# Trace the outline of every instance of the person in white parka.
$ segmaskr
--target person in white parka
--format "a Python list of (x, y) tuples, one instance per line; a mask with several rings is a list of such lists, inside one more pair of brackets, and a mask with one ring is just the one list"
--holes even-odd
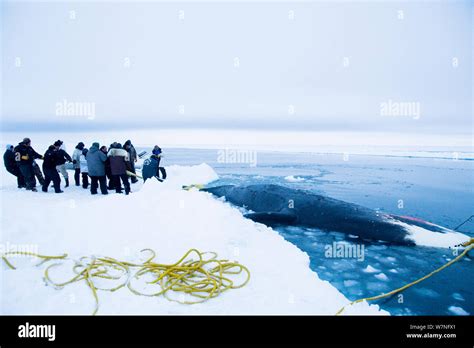
[(87, 147), (82, 150), (82, 153), (79, 158), (80, 169), (82, 177), (82, 188), (87, 189), (89, 185), (89, 182), (88, 177), (89, 179), (88, 170), (88, 166), (87, 162), (86, 157), (88, 151)]
[(75, 184), (76, 186), (80, 186), (80, 172), (81, 174), (80, 165), (80, 157), (85, 146), (83, 142), (79, 142), (75, 148), (72, 155), (73, 165), (74, 170), (75, 170), (74, 174)]

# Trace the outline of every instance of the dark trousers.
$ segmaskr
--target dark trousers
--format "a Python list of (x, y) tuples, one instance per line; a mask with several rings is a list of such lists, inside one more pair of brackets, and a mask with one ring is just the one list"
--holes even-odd
[(113, 175), (111, 173), (110, 169), (106, 169), (106, 176), (108, 180), (108, 189), (115, 189), (115, 184)]
[(60, 193), (61, 192), (60, 185), (61, 180), (56, 168), (50, 169), (43, 168), (45, 176), (45, 180), (42, 189), (46, 193), (51, 182), (52, 181), (56, 193)]
[(117, 193), (122, 193), (121, 186), (121, 182), (120, 182), (121, 180), (123, 184), (125, 189), (125, 193), (128, 194), (129, 194), (130, 190), (130, 184), (128, 180), (128, 176), (127, 174), (124, 174), (120, 175), (114, 175), (113, 178), (115, 188)]
[(82, 172), (82, 187), (85, 189), (87, 189), (89, 185), (89, 180), (88, 180), (89, 178), (88, 173), (84, 172)]
[(17, 177), (17, 180), (18, 188), (22, 188), (25, 187), (25, 180), (18, 167), (15, 167), (7, 169), (8, 172)]
[(167, 174), (165, 169), (166, 168), (162, 167), (157, 168), (159, 169), (159, 173), (161, 173), (161, 177), (163, 180), (167, 178)]
[(39, 165), (35, 162), (33, 162), (33, 172), (35, 176), (38, 180), (40, 184), (40, 185), (44, 185), (45, 180), (43, 174)]
[(80, 175), (81, 173), (80, 168), (75, 168), (74, 177), (75, 181), (75, 185), (78, 186), (80, 186)]
[(91, 194), (97, 194), (97, 190), (100, 183), (100, 189), (102, 194), (108, 194), (106, 182), (106, 177), (105, 175), (103, 176), (91, 176)]
[[(135, 174), (136, 174), (135, 166), (135, 162), (133, 160), (129, 162), (130, 164), (130, 171)], [(138, 180), (135, 176), (131, 176), (131, 182), (134, 183), (138, 182)]]
[(31, 190), (36, 187), (36, 182), (33, 170), (33, 167), (31, 163), (23, 163), (25, 164), (20, 164), (18, 167), (25, 181), (25, 185), (27, 190)]

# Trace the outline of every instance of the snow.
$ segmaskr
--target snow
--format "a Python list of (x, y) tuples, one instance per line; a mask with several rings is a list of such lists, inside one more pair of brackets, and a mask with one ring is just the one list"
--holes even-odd
[(305, 181), (305, 179), (301, 177), (296, 177), (292, 175), (288, 176), (286, 176), (285, 179), (286, 181), (291, 182), (301, 182)]
[(418, 226), (414, 225), (410, 225), (403, 222), (394, 220), (393, 223), (403, 226), (407, 230), (409, 234), (408, 238), (414, 241), (416, 245), (425, 246), (445, 248), (449, 248), (460, 244), (470, 240), (470, 237), (462, 233), (457, 232), (445, 229), (447, 231), (443, 233), (430, 231)]
[(470, 314), (463, 309), (463, 308), (456, 306), (451, 306), (447, 309), (451, 312), (456, 315), (468, 315)]
[[(250, 283), (240, 289), (230, 290), (202, 304), (185, 305), (169, 301), (162, 297), (146, 297), (134, 295), (124, 287), (114, 293), (99, 291), (100, 308), (97, 314), (334, 314), (350, 301), (329, 283), (320, 279), (316, 273), (310, 270), (308, 255), (286, 240), (272, 229), (244, 218), (239, 210), (207, 193), (196, 190), (181, 190), (182, 185), (205, 184), (217, 179), (217, 174), (206, 164), (195, 166), (167, 166), (169, 180), (162, 183), (154, 180), (132, 185), (132, 194), (128, 196), (116, 194), (90, 196), (89, 191), (75, 186), (67, 188), (63, 194), (21, 191), (16, 189), (15, 178), (3, 170), (1, 174), (1, 245), (34, 245), (40, 254), (55, 255), (67, 253), (71, 259), (94, 255), (110, 256), (122, 260), (136, 260), (143, 257), (139, 251), (149, 247), (157, 252), (157, 262), (170, 263), (176, 261), (190, 248), (217, 252), (221, 259), (235, 260), (248, 267), (251, 273)], [(58, 290), (46, 285), (42, 280), (45, 265), (37, 266), (34, 258), (16, 256), (9, 259), (18, 269), (10, 270), (2, 263), (0, 276), (2, 281), (0, 309), (1, 314), (91, 314), (94, 308), (93, 296), (84, 282), (75, 283)], [(363, 302), (346, 308), (343, 314), (388, 314), (377, 306)], [(51, 277), (58, 281), (71, 276), (71, 270), (64, 265), (52, 270)]]
[(183, 167), (175, 165), (167, 166), (166, 169), (168, 175), (166, 183), (167, 186), (171, 186), (176, 189), (180, 189), (184, 185), (201, 184), (205, 184), (213, 181), (218, 179), (218, 174), (208, 165), (204, 163), (199, 165), (186, 167), (183, 171)]
[(378, 279), (383, 281), (387, 281), (388, 279), (388, 278), (384, 273), (380, 273), (373, 276)]
[(368, 265), (363, 271), (363, 272), (368, 273), (376, 273), (381, 271), (377, 269), (376, 269), (370, 265)]

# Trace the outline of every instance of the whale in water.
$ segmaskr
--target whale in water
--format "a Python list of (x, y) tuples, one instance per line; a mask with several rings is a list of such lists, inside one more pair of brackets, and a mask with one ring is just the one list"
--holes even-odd
[(273, 184), (258, 184), (245, 186), (225, 185), (200, 189), (219, 197), (225, 197), (225, 200), (234, 205), (245, 208), (250, 212), (244, 216), (252, 220), (269, 226), (286, 225), (316, 228), (325, 231), (334, 231), (357, 236), (363, 239), (386, 241), (394, 244), (411, 245), (423, 245), (439, 247), (450, 247), (467, 241), (471, 238), (463, 234), (417, 218), (390, 214), (377, 211), (355, 204), (346, 202), (311, 192)]

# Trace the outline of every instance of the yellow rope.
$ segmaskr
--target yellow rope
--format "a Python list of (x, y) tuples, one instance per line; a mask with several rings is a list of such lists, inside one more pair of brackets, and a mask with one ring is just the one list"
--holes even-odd
[(190, 191), (188, 190), (190, 190), (194, 188), (200, 190), (204, 188), (206, 186), (202, 184), (191, 184), (193, 185), (188, 185), (182, 186), (182, 189)]
[[(187, 252), (176, 262), (172, 264), (161, 264), (154, 262), (155, 252), (150, 249), (145, 249), (141, 252), (149, 251), (152, 255), (142, 263), (134, 263), (118, 260), (108, 257), (81, 257), (71, 269), (76, 274), (67, 281), (60, 283), (54, 282), (49, 275), (51, 268), (61, 265), (61, 263), (50, 264), (45, 270), (44, 275), (46, 282), (59, 289), (76, 282), (84, 281), (91, 290), (95, 301), (94, 315), (98, 312), (99, 306), (98, 290), (108, 291), (112, 292), (126, 286), (133, 294), (144, 296), (157, 296), (162, 295), (169, 300), (185, 304), (201, 303), (217, 296), (227, 290), (241, 288), (250, 281), (250, 271), (244, 266), (236, 262), (231, 262), (227, 260), (218, 260), (215, 252), (201, 252), (196, 249), (191, 249)], [(52, 260), (65, 260), (68, 255), (52, 256), (42, 255), (33, 253), (9, 252), (2, 255), (2, 258), (9, 268), (16, 269), (9, 261), (6, 256), (10, 255), (25, 254), (43, 259), (41, 263)], [(159, 291), (148, 294), (138, 290), (132, 285), (132, 278), (136, 284), (140, 282), (159, 287)], [(93, 281), (97, 278), (119, 281), (118, 285), (108, 288), (100, 288)], [(195, 298), (193, 301), (170, 298), (169, 292), (180, 292)], [(231, 277), (244, 274), (244, 280), (239, 284), (235, 284)], [(147, 281), (142, 280), (145, 275), (151, 276), (155, 279)], [(197, 256), (197, 260), (188, 257), (191, 255)], [(205, 258), (204, 256), (209, 254), (212, 256)], [(114, 270), (119, 275), (113, 275)], [(132, 275), (132, 269), (136, 270)]]
[(354, 304), (359, 303), (363, 301), (371, 301), (380, 299), (391, 296), (421, 282), (453, 264), (458, 261), (467, 254), (470, 250), (474, 248), (474, 238), (471, 238), (470, 240), (462, 244), (461, 245), (467, 248), (460, 254), (455, 258), (437, 269), (426, 275), (412, 282), (401, 287), (386, 293), (377, 296), (369, 297), (364, 298), (353, 301), (347, 305), (341, 308), (335, 315), (339, 315), (343, 312), (345, 308)]
[(6, 263), (8, 267), (12, 269), (16, 269), (8, 260), (6, 257), (8, 255), (21, 255), (34, 256), (43, 259), (42, 263), (49, 260), (56, 259), (64, 259), (69, 255), (65, 254), (57, 256), (52, 256), (42, 255), (30, 252), (25, 252), (21, 251), (15, 252), (11, 251), (13, 252), (7, 252), (2, 254), (2, 260)]
[[(44, 277), (46, 281), (57, 288), (61, 288), (69, 284), (84, 280), (92, 292), (95, 300), (95, 308), (93, 315), (97, 313), (99, 306), (99, 300), (97, 290), (109, 291), (113, 292), (125, 286), (134, 294), (144, 296), (157, 296), (162, 295), (169, 300), (185, 304), (201, 303), (217, 296), (226, 290), (240, 288), (246, 285), (250, 279), (250, 271), (244, 266), (236, 262), (231, 262), (227, 260), (218, 260), (215, 252), (201, 252), (196, 249), (190, 249), (176, 262), (172, 264), (161, 264), (153, 262), (156, 255), (152, 249), (145, 249), (141, 252), (148, 251), (152, 255), (142, 263), (132, 263), (108, 257), (91, 258), (83, 257), (74, 265), (73, 272), (77, 275), (62, 283), (53, 282), (49, 275), (49, 270), (53, 267), (61, 265), (57, 263), (49, 266), (45, 269)], [(391, 296), (423, 281), (458, 261), (474, 248), (474, 237), (461, 245), (467, 248), (458, 256), (444, 265), (421, 278), (387, 293), (376, 296), (363, 298), (353, 301), (339, 310), (335, 315), (340, 315), (346, 307), (364, 301), (372, 301)], [(159, 285), (160, 290), (149, 294), (136, 290), (132, 285), (131, 278), (138, 282), (145, 274), (152, 275), (154, 279), (145, 283)], [(6, 256), (11, 255), (27, 255), (37, 257), (44, 260), (39, 264), (52, 260), (65, 260), (68, 255), (50, 256), (27, 252), (7, 252), (2, 255), (3, 260), (9, 268), (16, 269)], [(121, 280), (118, 286), (106, 289), (97, 287), (94, 283), (93, 278), (99, 278), (111, 280)], [(175, 300), (168, 295), (168, 291), (185, 293), (198, 299), (194, 301)], [(236, 286), (229, 276), (245, 274), (245, 280), (240, 284)], [(119, 271), (120, 275), (116, 276), (109, 273), (113, 270)], [(197, 255), (197, 260), (187, 258), (192, 254)], [(131, 268), (139, 268), (131, 277)], [(212, 254), (212, 257), (205, 259), (204, 254)]]

